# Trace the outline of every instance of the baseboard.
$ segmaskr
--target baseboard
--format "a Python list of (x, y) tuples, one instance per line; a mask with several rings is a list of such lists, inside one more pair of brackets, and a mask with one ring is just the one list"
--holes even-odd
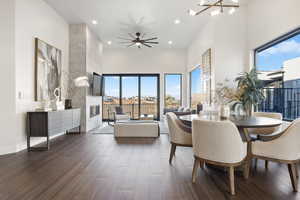
[[(46, 142), (46, 138), (31, 138), (31, 146), (34, 146), (40, 144), (44, 142)], [(19, 152), (24, 150), (27, 149), (27, 142), (25, 141), (19, 144), (17, 144), (16, 152)], [(50, 141), (55, 138), (63, 135), (67, 133), (63, 132), (53, 136), (50, 136)]]

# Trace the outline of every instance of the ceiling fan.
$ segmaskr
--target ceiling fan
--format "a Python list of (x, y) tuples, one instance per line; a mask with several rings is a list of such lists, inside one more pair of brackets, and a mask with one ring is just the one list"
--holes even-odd
[(153, 40), (157, 40), (158, 39), (157, 37), (149, 38), (145, 38), (146, 33), (142, 34), (140, 32), (136, 32), (135, 35), (128, 33), (128, 34), (130, 38), (119, 37), (117, 38), (123, 40), (123, 41), (119, 43), (127, 45), (127, 47), (131, 47), (135, 45), (136, 46), (139, 48), (141, 48), (143, 46), (150, 48), (154, 47), (150, 45), (157, 44), (159, 44), (159, 42)]

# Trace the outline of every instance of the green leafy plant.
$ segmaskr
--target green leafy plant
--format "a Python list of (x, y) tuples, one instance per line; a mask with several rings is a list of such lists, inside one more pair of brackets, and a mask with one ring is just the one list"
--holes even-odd
[(235, 101), (234, 105), (236, 105), (241, 104), (248, 115), (252, 115), (252, 107), (257, 108), (258, 104), (265, 99), (262, 89), (263, 87), (263, 83), (262, 81), (258, 79), (258, 74), (255, 69), (253, 69), (249, 72), (245, 72), (240, 74), (235, 80), (237, 83), (239, 94), (239, 98)]

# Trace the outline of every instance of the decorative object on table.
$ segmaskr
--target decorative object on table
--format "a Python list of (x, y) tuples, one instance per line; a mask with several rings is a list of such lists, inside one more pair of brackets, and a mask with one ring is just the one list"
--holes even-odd
[(189, 15), (191, 16), (195, 16), (205, 12), (206, 11), (212, 8), (214, 8), (215, 9), (211, 11), (210, 15), (213, 16), (219, 15), (220, 14), (225, 12), (223, 11), (227, 11), (231, 16), (234, 12), (235, 14), (236, 9), (240, 7), (239, 4), (239, 0), (231, 0), (232, 3), (228, 3), (224, 0), (212, 0), (214, 1), (208, 0), (199, 0), (201, 1), (197, 4), (203, 8), (199, 11), (195, 11), (191, 9), (188, 10)]
[(62, 52), (58, 49), (35, 37), (35, 69), (36, 73), (35, 80), (36, 87), (35, 88), (35, 100), (37, 101), (49, 103), (50, 101), (55, 100), (54, 91), (56, 88), (60, 88), (61, 82), (62, 58)]
[(224, 119), (228, 119), (230, 116), (231, 112), (230, 111), (230, 107), (228, 105), (224, 105), (224, 104), (220, 106), (220, 117)]
[(212, 74), (212, 51), (213, 50), (209, 49), (207, 51), (206, 50), (202, 56), (202, 64), (201, 69), (202, 67), (202, 71), (203, 87), (204, 85), (203, 91), (205, 95), (205, 102), (209, 103), (210, 105), (212, 102), (212, 97), (213, 99), (212, 92), (212, 83), (213, 79)]
[(54, 91), (55, 100), (54, 100), (50, 103), (52, 103), (52, 106), (50, 106), (54, 109), (52, 110), (64, 110), (65, 108), (63, 101), (59, 100), (61, 99), (61, 90), (60, 88), (56, 88)]
[(246, 72), (239, 74), (241, 75), (234, 80), (237, 82), (237, 88), (231, 87), (227, 85), (229, 81), (225, 79), (225, 84), (219, 83), (217, 84), (216, 95), (217, 100), (220, 105), (231, 105), (231, 109), (235, 111), (237, 115), (244, 115), (251, 116), (253, 109), (255, 109), (260, 102), (264, 100), (264, 96), (262, 88), (263, 88), (263, 82), (258, 79), (256, 70), (252, 69), (250, 72)]
[(197, 105), (197, 111), (196, 111), (198, 115), (203, 109), (203, 104), (199, 103)]
[(264, 99), (265, 98), (263, 92), (263, 83), (262, 81), (258, 79), (258, 74), (255, 69), (253, 69), (249, 72), (245, 72), (240, 74), (241, 75), (234, 80), (238, 83), (238, 88), (240, 96), (239, 101), (236, 101), (235, 104), (241, 104), (243, 107), (245, 111), (247, 116), (251, 116), (252, 114), (253, 109), (256, 109), (259, 103), (261, 103)]
[(72, 99), (65, 99), (65, 109), (71, 109), (72, 107)]

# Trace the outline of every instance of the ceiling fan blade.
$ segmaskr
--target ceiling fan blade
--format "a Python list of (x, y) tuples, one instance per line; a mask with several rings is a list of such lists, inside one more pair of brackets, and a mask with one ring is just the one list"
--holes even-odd
[(131, 46), (135, 45), (135, 43), (131, 43), (133, 44), (127, 45), (127, 47), (131, 47)]
[(131, 44), (133, 42), (129, 41), (124, 41), (126, 42), (117, 42), (120, 44)]
[(154, 42), (146, 41), (143, 43), (152, 44), (159, 44), (159, 42)]
[(153, 37), (155, 38), (144, 39), (144, 41), (146, 41), (158, 39), (157, 37)]
[(120, 37), (117, 37), (117, 39), (125, 40), (132, 41), (132, 39)]
[(153, 47), (147, 44), (143, 43), (141, 44), (150, 48), (151, 48)]
[(134, 39), (136, 39), (136, 37), (130, 33), (127, 34)]

